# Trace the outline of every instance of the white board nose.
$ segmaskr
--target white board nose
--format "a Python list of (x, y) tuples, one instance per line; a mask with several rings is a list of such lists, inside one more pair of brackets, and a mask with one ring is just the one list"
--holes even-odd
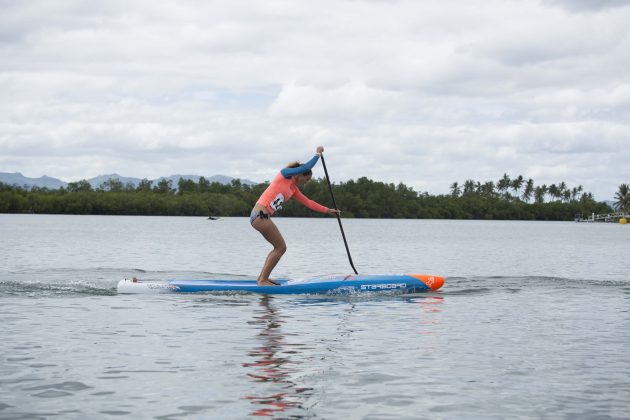
[(136, 279), (126, 279), (119, 281), (117, 287), (118, 294), (150, 294), (173, 293), (178, 291), (178, 288), (170, 283), (157, 281), (140, 281)]

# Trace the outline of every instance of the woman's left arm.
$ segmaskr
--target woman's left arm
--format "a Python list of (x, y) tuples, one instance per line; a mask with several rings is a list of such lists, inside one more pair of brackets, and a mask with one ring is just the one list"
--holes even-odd
[(311, 210), (322, 213), (330, 213), (331, 209), (316, 202), (306, 197), (300, 190), (296, 188), (293, 196), (301, 203)]
[(301, 174), (313, 168), (317, 162), (319, 158), (319, 154), (315, 154), (308, 162), (301, 165), (295, 168), (285, 168), (281, 170), (282, 175), (287, 179), (293, 176)]

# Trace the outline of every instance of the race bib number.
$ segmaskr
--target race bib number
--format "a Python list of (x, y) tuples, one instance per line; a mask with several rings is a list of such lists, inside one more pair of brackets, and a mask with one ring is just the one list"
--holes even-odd
[(284, 202), (285, 199), (282, 193), (279, 193), (276, 197), (270, 204), (271, 207), (276, 211), (282, 210), (282, 206)]

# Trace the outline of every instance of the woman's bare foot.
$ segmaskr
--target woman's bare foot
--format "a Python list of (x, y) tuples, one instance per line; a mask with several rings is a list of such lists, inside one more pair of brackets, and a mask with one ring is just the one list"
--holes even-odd
[(277, 286), (280, 284), (270, 279), (265, 279), (267, 280), (257, 280), (257, 285), (262, 286)]

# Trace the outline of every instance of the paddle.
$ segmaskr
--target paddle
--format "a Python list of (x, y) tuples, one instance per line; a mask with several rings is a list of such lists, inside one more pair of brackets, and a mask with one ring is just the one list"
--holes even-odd
[[(338, 213), (336, 214), (339, 225), (345, 246), (350, 264), (356, 275), (359, 275), (354, 265), (351, 257), (350, 252), (346, 238), (341, 221), (340, 215)], [(333, 192), (332, 187), (328, 173), (324, 158), (323, 153), (320, 153), (322, 164), (325, 172), (326, 178), (333, 203), (334, 209), (338, 210)]]

